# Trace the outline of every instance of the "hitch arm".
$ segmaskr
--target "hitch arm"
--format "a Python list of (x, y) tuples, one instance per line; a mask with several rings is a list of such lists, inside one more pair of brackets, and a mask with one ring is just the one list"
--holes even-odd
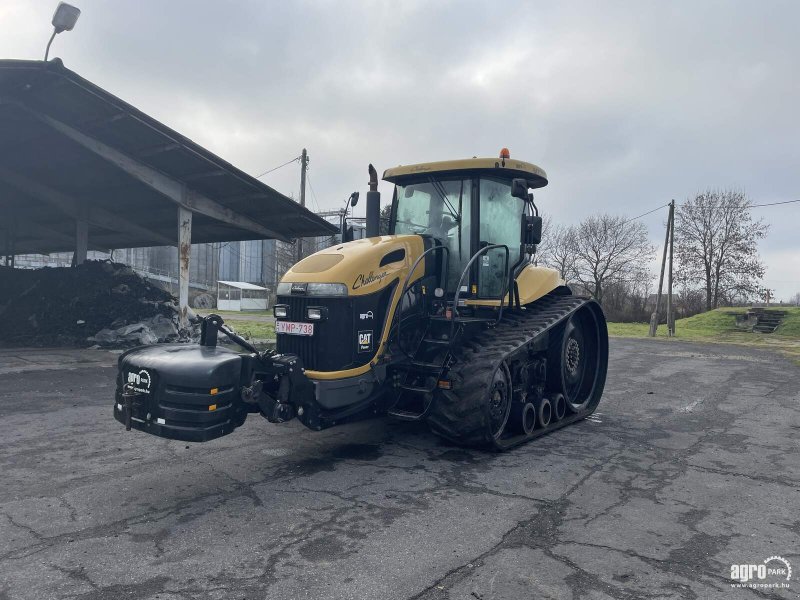
[(201, 334), (200, 345), (208, 347), (216, 347), (218, 338), (218, 332), (222, 332), (225, 335), (232, 341), (247, 350), (261, 357), (261, 353), (252, 345), (225, 325), (221, 316), (215, 314), (211, 314), (205, 317), (201, 317)]

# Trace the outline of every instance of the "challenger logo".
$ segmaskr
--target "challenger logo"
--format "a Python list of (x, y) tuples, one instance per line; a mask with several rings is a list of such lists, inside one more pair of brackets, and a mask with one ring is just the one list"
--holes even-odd
[(384, 271), (378, 274), (374, 274), (371, 270), (368, 275), (359, 274), (355, 280), (352, 286), (353, 290), (378, 282), (379, 284), (383, 279), (388, 276), (388, 272)]

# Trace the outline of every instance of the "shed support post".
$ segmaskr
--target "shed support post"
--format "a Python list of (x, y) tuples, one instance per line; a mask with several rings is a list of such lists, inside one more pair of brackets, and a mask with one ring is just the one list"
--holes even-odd
[(191, 242), (192, 222), (192, 212), (180, 206), (178, 208), (178, 230), (179, 294), (179, 313), (180, 327), (185, 329), (188, 325), (189, 274), (190, 270)]
[(82, 219), (78, 219), (76, 222), (76, 235), (75, 258), (74, 263), (76, 266), (84, 263), (87, 257), (88, 243), (88, 224), (86, 220)]

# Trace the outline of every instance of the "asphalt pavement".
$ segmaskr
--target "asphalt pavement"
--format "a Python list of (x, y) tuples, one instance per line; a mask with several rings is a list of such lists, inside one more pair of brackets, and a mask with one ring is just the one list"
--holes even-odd
[[(112, 418), (114, 355), (99, 353), (77, 359), (67, 352), (38, 365), (36, 351), (0, 354), (0, 600), (29, 598), (128, 599), (344, 599), (701, 598), (796, 598), (800, 593), (800, 368), (777, 355), (734, 346), (614, 339), (611, 344), (610, 372), (604, 399), (593, 417), (503, 455), (464, 450), (441, 442), (421, 425), (375, 420), (314, 433), (295, 422), (277, 426), (254, 414), (233, 435), (205, 444), (185, 444), (127, 431)], [(733, 588), (732, 565), (750, 565), (756, 588)], [(795, 568), (788, 581), (778, 572), (784, 566), (779, 556)], [(771, 571), (760, 578), (758, 564)]]

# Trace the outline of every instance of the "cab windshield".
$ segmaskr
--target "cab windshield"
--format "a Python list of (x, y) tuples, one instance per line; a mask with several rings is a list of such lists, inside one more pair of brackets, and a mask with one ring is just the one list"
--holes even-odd
[(397, 186), (397, 203), (395, 211), (395, 234), (405, 234), (428, 235), (435, 238), (449, 249), (450, 260), (448, 282), (448, 286), (455, 286), (461, 274), (460, 266), (466, 263), (471, 256), (470, 247), (470, 224), (472, 183), (472, 179), (442, 179), (426, 178), (416, 182)]
[(464, 200), (468, 202), (471, 190), (471, 180), (447, 180), (431, 179), (424, 182), (397, 186), (397, 205), (395, 234), (405, 234), (430, 235), (443, 242), (460, 223), (464, 212)]
[[(473, 197), (473, 178), (452, 178), (446, 179), (421, 176), (415, 181), (396, 186), (394, 234), (430, 235), (449, 249), (448, 280), (448, 291), (452, 292), (457, 284), (462, 272), (475, 252), (487, 245), (506, 245), (509, 250), (509, 261), (506, 267), (505, 250), (498, 248), (485, 252), (477, 268), (478, 297), (493, 297), (500, 294), (507, 280), (509, 268), (517, 263), (520, 257), (521, 231), (522, 218), (525, 209), (523, 200), (512, 196), (510, 180), (488, 176), (480, 177), (478, 185), (479, 200)], [(471, 247), (473, 225), (476, 229), (477, 247)], [(473, 223), (474, 215), (479, 215), (479, 223)]]

